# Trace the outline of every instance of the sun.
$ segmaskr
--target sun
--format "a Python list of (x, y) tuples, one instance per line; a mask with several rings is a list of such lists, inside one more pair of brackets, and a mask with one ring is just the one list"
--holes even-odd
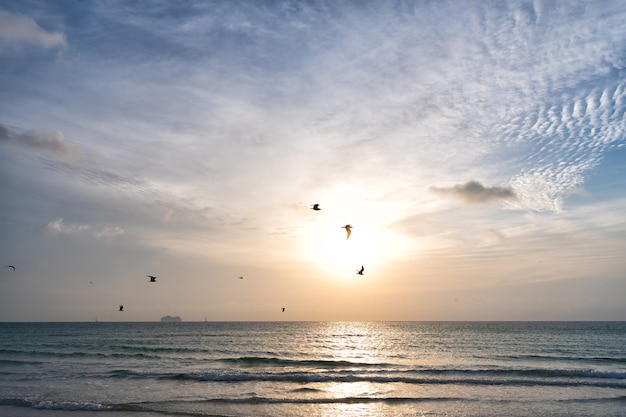
[[(304, 258), (327, 276), (362, 279), (357, 273), (361, 266), (365, 267), (364, 276), (370, 276), (376, 271), (382, 270), (386, 265), (407, 252), (407, 239), (400, 236), (388, 227), (377, 213), (361, 211), (349, 215), (327, 211), (322, 211), (312, 214), (309, 221), (303, 227), (301, 231), (301, 248)], [(351, 233), (348, 240), (346, 230), (342, 227), (347, 224), (351, 225)]]

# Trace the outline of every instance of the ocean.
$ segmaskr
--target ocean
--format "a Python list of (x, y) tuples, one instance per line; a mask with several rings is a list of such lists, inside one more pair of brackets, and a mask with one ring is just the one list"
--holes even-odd
[(0, 416), (76, 417), (237, 416), (325, 417), (484, 416), (626, 416), (626, 322), (239, 322), (121, 323), (0, 323)]

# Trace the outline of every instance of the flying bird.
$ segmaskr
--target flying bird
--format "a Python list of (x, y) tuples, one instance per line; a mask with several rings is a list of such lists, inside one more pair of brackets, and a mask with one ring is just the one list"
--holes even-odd
[(16, 269), (14, 265), (6, 265), (5, 268), (11, 268), (15, 271)]
[(311, 209), (316, 211), (320, 211), (322, 209), (318, 206), (320, 205), (316, 203), (317, 204), (313, 204), (311, 208)]
[(149, 282), (156, 282), (156, 278), (158, 277), (155, 276), (147, 275), (145, 276), (149, 277)]
[(360, 269), (361, 270), (357, 270), (357, 274), (362, 275), (364, 275), (364, 266), (362, 265)]
[(123, 311), (124, 310), (124, 306), (123, 305), (119, 305), (119, 310), (117, 311)]
[(346, 240), (349, 239), (349, 238), (351, 234), (351, 230), (352, 226), (350, 224), (346, 224), (348, 225), (342, 226), (342, 228), (346, 229), (347, 234), (346, 239)]

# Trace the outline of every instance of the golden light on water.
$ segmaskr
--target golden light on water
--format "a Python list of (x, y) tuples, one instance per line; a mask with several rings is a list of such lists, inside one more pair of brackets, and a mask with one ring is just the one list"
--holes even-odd
[(352, 399), (356, 400), (362, 398), (367, 398), (374, 395), (376, 393), (374, 385), (369, 382), (334, 382), (325, 387), (330, 393), (331, 391), (336, 399)]
[(368, 398), (376, 398), (376, 392), (373, 384), (368, 382), (346, 382), (342, 383), (334, 383), (329, 385), (328, 391), (334, 394), (336, 399), (340, 399), (343, 401), (332, 405), (333, 410), (329, 415), (336, 416), (346, 416), (355, 417), (376, 415), (376, 409), (380, 407), (380, 404), (365, 401)]
[[(374, 354), (377, 350), (380, 341), (380, 336), (372, 323), (344, 322), (329, 324), (326, 331), (327, 337), (324, 343), (332, 347), (333, 361), (342, 361), (354, 363), (355, 369), (370, 363), (376, 363), (377, 359)], [(379, 389), (374, 383), (366, 381), (355, 381), (348, 380), (340, 382), (332, 382), (324, 386), (324, 391), (329, 392), (336, 399), (341, 401), (332, 405), (333, 410), (330, 415), (345, 416), (361, 416), (376, 415), (376, 409), (380, 404), (368, 402), (367, 398), (376, 398)]]

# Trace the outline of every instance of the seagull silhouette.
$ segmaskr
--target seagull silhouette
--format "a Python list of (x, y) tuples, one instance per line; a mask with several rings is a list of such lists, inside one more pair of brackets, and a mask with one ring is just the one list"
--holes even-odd
[(348, 225), (342, 226), (342, 228), (346, 229), (347, 234), (346, 239), (346, 240), (349, 239), (349, 238), (351, 234), (351, 230), (352, 226), (350, 224), (346, 224)]
[(16, 270), (15, 266), (11, 265), (6, 265), (5, 268), (11, 268), (15, 271)]
[(156, 278), (157, 278), (156, 276), (146, 275), (146, 276), (150, 278), (149, 282), (156, 282)]
[(311, 209), (316, 211), (320, 211), (322, 209), (318, 206), (320, 205), (316, 203), (317, 204), (313, 204), (311, 208)]
[(357, 274), (362, 275), (364, 275), (364, 266), (362, 265), (360, 270), (357, 270)]
[(124, 306), (123, 305), (119, 305), (119, 310), (117, 311), (123, 311), (124, 310)]

